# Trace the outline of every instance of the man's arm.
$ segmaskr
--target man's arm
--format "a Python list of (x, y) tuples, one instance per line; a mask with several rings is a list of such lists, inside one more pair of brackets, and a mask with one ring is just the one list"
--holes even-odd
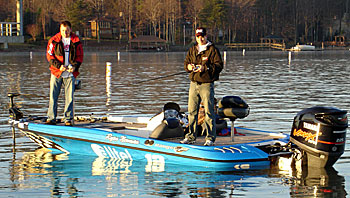
[(51, 67), (52, 66), (53, 66), (57, 68), (58, 69), (60, 69), (61, 65), (61, 64), (56, 58), (54, 54), (54, 43), (53, 45), (52, 40), (49, 40), (47, 47), (47, 50), (46, 57)]
[(190, 49), (187, 54), (184, 62), (184, 67), (185, 71), (189, 72), (188, 73), (192, 72), (195, 66), (192, 61), (191, 59), (192, 55), (191, 54), (191, 49)]
[(80, 41), (76, 43), (75, 42), (76, 52), (76, 56), (74, 62), (71, 63), (72, 65), (75, 69), (76, 70), (73, 70), (78, 72), (81, 64), (82, 64), (84, 55), (83, 51), (83, 47), (81, 42)]
[(214, 50), (215, 50), (214, 53), (215, 51), (212, 61), (213, 66), (212, 69), (211, 73), (212, 72), (214, 74), (220, 75), (218, 74), (222, 71), (223, 67), (223, 62), (219, 51), (216, 47)]

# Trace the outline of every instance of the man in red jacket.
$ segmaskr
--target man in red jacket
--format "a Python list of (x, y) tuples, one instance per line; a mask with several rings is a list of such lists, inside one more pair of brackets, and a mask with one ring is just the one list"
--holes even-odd
[(50, 98), (48, 112), (47, 114), (48, 118), (46, 122), (48, 124), (56, 124), (57, 110), (57, 102), (61, 89), (63, 83), (65, 91), (65, 96), (64, 121), (66, 126), (72, 126), (74, 118), (73, 109), (75, 82), (76, 77), (79, 75), (79, 68), (83, 61), (83, 50), (82, 45), (78, 37), (73, 32), (72, 34), (71, 23), (68, 21), (62, 21), (60, 24), (60, 32), (51, 38), (48, 43), (46, 56), (48, 61), (49, 61), (51, 73), (50, 86)]

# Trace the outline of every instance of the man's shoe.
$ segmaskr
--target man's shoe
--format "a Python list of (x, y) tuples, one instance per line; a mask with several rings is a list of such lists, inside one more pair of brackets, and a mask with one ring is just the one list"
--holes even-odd
[(181, 144), (194, 144), (195, 142), (196, 141), (192, 141), (187, 138), (183, 139), (185, 140), (180, 141)]
[(209, 140), (205, 140), (207, 141), (204, 143), (204, 146), (213, 146), (214, 145), (213, 141)]
[(65, 126), (73, 126), (73, 125), (72, 121), (67, 120), (66, 122), (65, 120)]
[(56, 120), (53, 120), (47, 119), (45, 123), (46, 124), (52, 125), (56, 125)]

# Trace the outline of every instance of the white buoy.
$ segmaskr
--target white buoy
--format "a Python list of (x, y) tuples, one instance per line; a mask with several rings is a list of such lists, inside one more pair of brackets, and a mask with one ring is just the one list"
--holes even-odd
[(30, 54), (30, 60), (32, 60), (33, 56), (31, 51)]
[(288, 57), (289, 63), (290, 65), (291, 61), (292, 55), (290, 51)]
[(243, 49), (242, 55), (245, 56), (245, 49)]
[(226, 51), (224, 51), (224, 62), (226, 62)]
[(118, 50), (118, 56), (117, 54), (118, 60), (119, 63), (120, 59), (120, 52)]

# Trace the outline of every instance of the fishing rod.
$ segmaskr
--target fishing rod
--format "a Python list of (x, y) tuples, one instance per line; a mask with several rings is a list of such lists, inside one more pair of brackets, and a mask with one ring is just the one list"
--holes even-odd
[(180, 72), (164, 76), (162, 76), (158, 77), (145, 80), (133, 83), (134, 84), (138, 84), (147, 82), (160, 79), (164, 78), (168, 78), (168, 77), (184, 74), (188, 72), (184, 71), (181, 71), (183, 72)]

